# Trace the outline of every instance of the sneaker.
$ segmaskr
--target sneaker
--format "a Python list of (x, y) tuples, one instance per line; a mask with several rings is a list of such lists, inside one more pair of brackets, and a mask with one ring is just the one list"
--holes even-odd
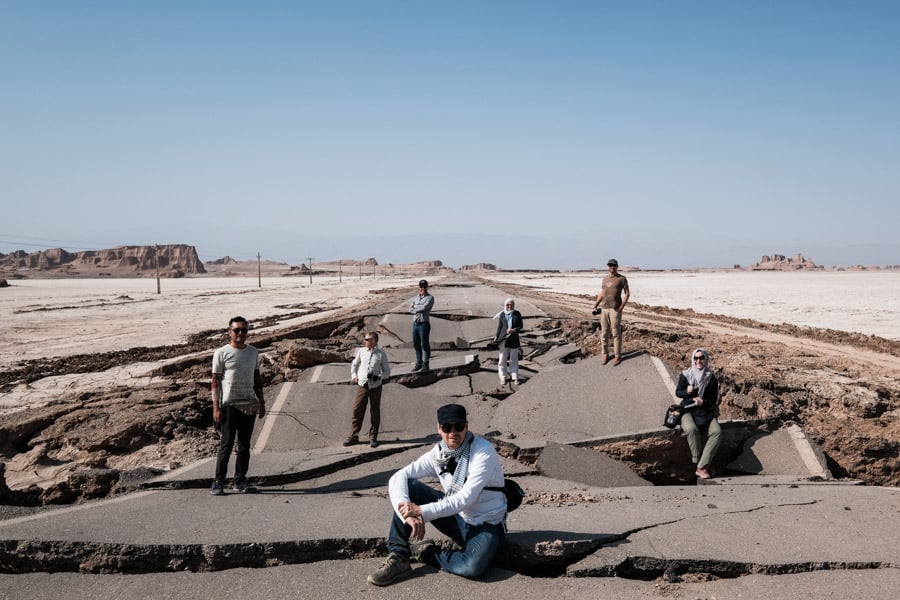
[(224, 495), (224, 486), (220, 482), (214, 481), (212, 485), (210, 490), (210, 494), (214, 496), (220, 496)]
[(358, 444), (359, 440), (357, 436), (351, 436), (345, 441), (341, 444), (345, 447), (347, 447)]
[(423, 370), (424, 366), (422, 363), (418, 363), (413, 367), (412, 372), (417, 372)]
[(700, 479), (710, 479), (711, 475), (707, 469), (698, 467), (695, 473), (696, 476)]
[(369, 444), (371, 448), (377, 448), (379, 444), (378, 439), (374, 437), (370, 439), (370, 443)]
[(412, 574), (412, 570), (409, 559), (393, 553), (391, 553), (386, 559), (381, 567), (374, 573), (368, 576), (367, 581), (372, 584), (379, 586), (385, 586), (405, 578)]
[(617, 366), (621, 363), (621, 359), (619, 356), (615, 356), (613, 363), (613, 366)]
[(606, 365), (607, 364), (609, 360), (609, 356), (607, 354), (603, 354), (601, 357), (601, 361), (602, 365)]
[(427, 361), (423, 363), (423, 368), (421, 369), (425, 371), (430, 370), (429, 364)]
[(240, 481), (235, 481), (232, 487), (233, 490), (240, 493), (256, 493), (258, 489), (253, 486), (246, 480), (242, 480)]

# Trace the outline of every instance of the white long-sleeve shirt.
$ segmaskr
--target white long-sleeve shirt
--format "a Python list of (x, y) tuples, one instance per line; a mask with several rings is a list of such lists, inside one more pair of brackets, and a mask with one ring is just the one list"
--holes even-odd
[[(370, 351), (367, 347), (359, 348), (351, 364), (351, 381), (356, 377), (357, 383), (361, 387), (368, 383), (370, 389), (381, 386), (385, 379), (390, 378), (390, 368), (388, 358), (385, 352), (380, 348), (376, 346)], [(370, 373), (381, 377), (376, 381), (369, 381)]]
[[(469, 524), (478, 525), (483, 523), (498, 524), (506, 518), (506, 495), (501, 491), (483, 490), (485, 486), (503, 488), (504, 476), (499, 457), (491, 443), (479, 436), (475, 436), (472, 444), (466, 481), (462, 489), (435, 502), (421, 505), (422, 517), (425, 522), (458, 514)], [(450, 488), (454, 476), (448, 472), (440, 473), (441, 469), (439, 445), (435, 445), (430, 451), (394, 474), (389, 480), (389, 495), (395, 513), (400, 502), (409, 502), (408, 480), (432, 476), (438, 478), (445, 494)]]

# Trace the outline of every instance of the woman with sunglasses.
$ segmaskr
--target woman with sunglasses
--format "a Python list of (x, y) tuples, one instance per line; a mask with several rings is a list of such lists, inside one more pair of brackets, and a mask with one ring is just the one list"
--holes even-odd
[[(709, 479), (711, 475), (709, 468), (720, 443), (721, 429), (717, 419), (718, 413), (718, 380), (709, 367), (709, 355), (705, 349), (697, 348), (692, 352), (691, 365), (680, 374), (675, 393), (681, 399), (681, 405), (685, 410), (681, 420), (681, 427), (689, 445), (693, 462), (696, 466), (695, 475), (701, 479)], [(704, 444), (702, 438), (705, 433), (706, 439)]]

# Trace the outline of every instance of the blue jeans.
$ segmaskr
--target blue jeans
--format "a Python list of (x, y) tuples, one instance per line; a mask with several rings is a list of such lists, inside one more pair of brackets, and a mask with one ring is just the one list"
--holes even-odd
[[(469, 525), (458, 515), (433, 520), (430, 524), (462, 547), (463, 551), (442, 549), (423, 555), (422, 560), (426, 563), (454, 574), (469, 578), (475, 578), (481, 575), (490, 565), (494, 557), (505, 541), (505, 528), (503, 523), (493, 525), (486, 523), (479, 525)], [(409, 539), (413, 529), (394, 512), (388, 539), (388, 546), (391, 553), (406, 557), (410, 557)], [(443, 498), (444, 494), (417, 480), (408, 480), (410, 500), (419, 505), (433, 502)]]
[(424, 363), (428, 363), (430, 359), (431, 351), (429, 336), (430, 336), (430, 322), (413, 322), (413, 340), (416, 357), (416, 365), (423, 365), (423, 353), (424, 355)]

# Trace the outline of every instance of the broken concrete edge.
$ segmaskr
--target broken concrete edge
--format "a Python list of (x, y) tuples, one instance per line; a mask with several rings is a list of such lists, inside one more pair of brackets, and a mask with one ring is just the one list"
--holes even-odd
[[(311, 469), (271, 475), (255, 475), (247, 478), (254, 486), (265, 487), (270, 487), (301, 482), (332, 474), (348, 468), (376, 461), (389, 456), (405, 452), (412, 449), (433, 445), (432, 441), (414, 444), (405, 444), (400, 446), (362, 452), (353, 456)], [(186, 479), (179, 480), (171, 478), (177, 476), (177, 472), (173, 471), (159, 478), (138, 484), (134, 489), (164, 489), (168, 490), (183, 489), (197, 489), (209, 487), (215, 477)], [(206, 460), (212, 462), (212, 458)]]
[[(259, 568), (333, 560), (370, 558), (388, 555), (387, 539), (380, 538), (351, 538), (221, 544), (136, 544), (51, 540), (0, 540), (0, 573), (15, 574), (38, 572), (62, 572), (136, 574), (185, 571), (196, 572), (217, 571), (236, 568)], [(602, 534), (585, 539), (568, 541), (557, 540), (519, 541), (514, 531), (507, 536), (506, 542), (496, 556), (493, 565), (531, 576), (557, 576), (565, 573), (566, 568), (596, 551), (604, 545), (622, 541), (623, 535)], [(435, 541), (441, 547), (454, 547), (452, 540)]]
[(785, 427), (801, 459), (809, 471), (811, 476), (818, 477), (828, 480), (833, 479), (832, 474), (828, 468), (826, 459), (820, 447), (811, 441), (802, 429), (797, 425), (793, 423)]
[[(140, 544), (62, 541), (58, 540), (0, 540), (0, 573), (10, 574), (67, 572), (105, 574), (133, 574), (219, 571), (237, 568), (260, 568), (334, 560), (366, 559), (387, 555), (387, 539), (379, 538), (331, 538), (314, 540), (220, 544)], [(706, 574), (721, 578), (733, 578), (754, 574), (777, 575), (832, 570), (867, 570), (900, 568), (899, 564), (877, 561), (821, 561), (770, 564), (698, 558), (667, 558), (647, 556), (625, 556), (604, 565), (579, 568), (579, 563), (601, 549), (627, 540), (629, 534), (601, 534), (580, 540), (565, 541), (557, 539), (522, 543), (515, 532), (508, 535), (506, 542), (494, 560), (493, 566), (510, 570), (527, 576), (558, 577), (615, 577), (640, 580), (652, 580), (662, 577), (674, 583), (686, 574)], [(454, 546), (448, 539), (438, 542), (443, 547)]]
[(727, 579), (757, 574), (764, 575), (787, 575), (820, 571), (893, 569), (898, 567), (892, 563), (875, 561), (871, 562), (843, 561), (808, 562), (768, 564), (752, 562), (739, 562), (710, 559), (675, 559), (641, 556), (626, 558), (618, 562), (606, 565), (580, 568), (576, 565), (567, 569), (565, 575), (569, 577), (615, 577), (638, 580), (651, 581), (661, 577), (672, 583), (680, 582), (683, 575), (706, 575), (718, 578)]
[[(538, 459), (545, 445), (544, 441), (533, 441), (527, 440), (523, 443), (518, 443), (512, 438), (505, 437), (498, 431), (483, 435), (491, 441), (501, 454), (510, 458), (515, 458), (523, 463), (532, 464)], [(682, 436), (681, 429), (658, 428), (624, 434), (620, 434), (563, 442), (557, 442), (575, 447), (592, 447), (601, 445), (658, 438), (664, 439)], [(720, 422), (722, 429), (755, 429), (764, 425), (772, 425), (775, 421), (771, 419), (759, 420), (737, 420)]]

